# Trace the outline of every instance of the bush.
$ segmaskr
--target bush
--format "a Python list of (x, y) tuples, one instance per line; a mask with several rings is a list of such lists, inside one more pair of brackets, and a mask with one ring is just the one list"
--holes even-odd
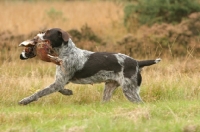
[(90, 27), (86, 24), (81, 27), (81, 31), (74, 29), (68, 31), (71, 36), (72, 36), (72, 40), (76, 43), (77, 47), (84, 49), (95, 51), (97, 47), (98, 46), (102, 47), (101, 46), (105, 45), (105, 41), (104, 43), (101, 38), (97, 35), (94, 32), (91, 28), (92, 27)]
[(150, 27), (146, 25), (142, 26), (138, 29), (136, 34), (132, 35), (125, 36), (122, 40), (118, 41), (118, 45), (122, 48), (120, 48), (120, 52), (127, 54), (131, 56), (135, 56), (140, 57), (140, 55), (145, 56), (149, 56), (153, 54), (155, 54), (155, 56), (160, 56), (160, 55), (176, 57), (187, 56), (187, 55), (192, 56), (200, 57), (200, 38), (199, 40), (200, 34), (199, 30), (200, 28), (200, 12), (196, 13), (193, 13), (187, 17), (189, 18), (184, 20), (180, 23), (175, 25), (171, 24), (164, 23), (160, 24), (155, 24)]
[(138, 22), (143, 25), (144, 24), (151, 25), (155, 23), (160, 23), (164, 22), (169, 23), (177, 23), (181, 22), (182, 19), (187, 17), (190, 14), (194, 12), (199, 12), (200, 10), (200, 4), (195, 0), (150, 0), (139, 0), (137, 4), (129, 3), (126, 7), (125, 5), (124, 12), (125, 13), (124, 22), (125, 26), (128, 26), (133, 20), (137, 19)]
[(102, 42), (102, 39), (94, 33), (92, 29), (86, 24), (87, 25), (83, 25), (81, 28), (81, 31), (79, 31), (75, 29), (73, 29), (68, 31), (70, 35), (72, 35), (74, 42), (77, 43), (81, 41), (90, 41), (95, 42), (99, 44), (103, 43)]

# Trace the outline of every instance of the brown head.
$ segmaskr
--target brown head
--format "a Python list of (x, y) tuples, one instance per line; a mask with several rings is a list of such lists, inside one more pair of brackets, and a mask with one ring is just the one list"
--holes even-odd
[(42, 37), (44, 38), (42, 39), (46, 39), (50, 41), (52, 48), (57, 47), (59, 47), (63, 44), (68, 44), (68, 41), (70, 37), (68, 33), (58, 28), (54, 28), (47, 30)]

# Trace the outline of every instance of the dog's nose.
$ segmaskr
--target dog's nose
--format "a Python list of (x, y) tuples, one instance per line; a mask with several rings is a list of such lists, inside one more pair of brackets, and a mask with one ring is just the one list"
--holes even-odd
[(25, 56), (25, 52), (22, 52), (20, 55), (20, 59), (23, 60), (27, 59), (29, 58)]
[(29, 58), (24, 58), (21, 53), (20, 55), (20, 59), (23, 60), (27, 59)]

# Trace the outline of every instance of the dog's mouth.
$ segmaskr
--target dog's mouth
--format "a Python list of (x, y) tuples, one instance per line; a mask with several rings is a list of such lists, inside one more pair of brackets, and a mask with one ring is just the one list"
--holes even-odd
[(52, 48), (50, 40), (46, 39), (43, 38), (44, 33), (38, 33), (37, 36), (30, 40), (23, 41), (23, 42), (19, 44), (20, 47), (24, 47), (24, 50), (21, 52), (20, 57), (21, 60), (24, 60), (38, 56), (37, 57), (41, 60), (42, 60), (46, 62), (52, 62), (56, 64), (57, 65), (61, 65), (62, 63), (62, 59), (59, 58), (58, 55), (54, 49)]
[(32, 47), (25, 47), (25, 48), (20, 55), (20, 59), (23, 60), (35, 57), (36, 55), (35, 46), (30, 46)]

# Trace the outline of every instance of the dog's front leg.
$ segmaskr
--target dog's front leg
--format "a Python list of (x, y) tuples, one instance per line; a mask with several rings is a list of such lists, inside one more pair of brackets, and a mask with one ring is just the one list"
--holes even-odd
[(34, 101), (36, 101), (40, 98), (47, 95), (52, 93), (55, 92), (59, 91), (59, 90), (63, 89), (64, 86), (58, 84), (58, 83), (54, 83), (44, 89), (35, 93), (32, 95), (23, 99), (20, 101), (19, 100), (19, 104), (24, 105), (26, 105)]

